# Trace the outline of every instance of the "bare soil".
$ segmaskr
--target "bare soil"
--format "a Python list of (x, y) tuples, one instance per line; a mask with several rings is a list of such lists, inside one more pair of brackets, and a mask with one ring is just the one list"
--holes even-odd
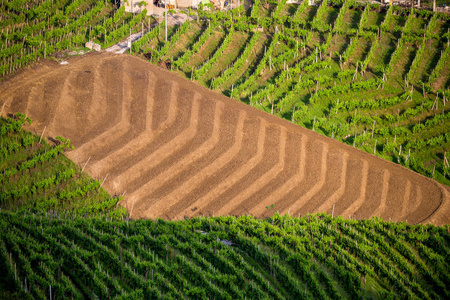
[(450, 223), (450, 191), (435, 181), (407, 169), (288, 122), (216, 93), (133, 56), (104, 53), (92, 53), (70, 59), (68, 66), (45, 60), (34, 68), (21, 72), (0, 84), (1, 97), (0, 105), (6, 104), (2, 115), (19, 112), (27, 114), (35, 121), (28, 129), (40, 135), (46, 126), (45, 137), (63, 136), (70, 139), (76, 149), (65, 154), (81, 167), (88, 161), (86, 169), (91, 176), (100, 179), (107, 177), (103, 186), (112, 194), (125, 194), (122, 203), (134, 218), (161, 218), (176, 219), (201, 215), (250, 214), (261, 217), (271, 215), (277, 209), (281, 214), (302, 215), (308, 213), (327, 212), (359, 219), (377, 216), (387, 220), (441, 225)]

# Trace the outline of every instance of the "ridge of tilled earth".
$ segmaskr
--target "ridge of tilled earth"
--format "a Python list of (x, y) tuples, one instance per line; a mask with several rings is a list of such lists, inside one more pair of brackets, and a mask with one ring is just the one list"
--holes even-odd
[(331, 213), (334, 206), (334, 214), (361, 219), (379, 216), (386, 220), (420, 223), (446, 224), (450, 222), (449, 190), (432, 180), (396, 164), (384, 160), (218, 94), (133, 56), (98, 53), (70, 59), (67, 66), (47, 61), (32, 69), (26, 70), (1, 84), (3, 114), (21, 112), (33, 118), (32, 130), (39, 134), (46, 128), (46, 136), (63, 136), (71, 140), (76, 149), (65, 154), (76, 163), (86, 167), (87, 172), (95, 178), (106, 179), (103, 186), (111, 194), (124, 194), (123, 204), (134, 218), (162, 218), (177, 219), (199, 215), (235, 215), (250, 214), (261, 217), (273, 214), (274, 210), (294, 216), (320, 212)]

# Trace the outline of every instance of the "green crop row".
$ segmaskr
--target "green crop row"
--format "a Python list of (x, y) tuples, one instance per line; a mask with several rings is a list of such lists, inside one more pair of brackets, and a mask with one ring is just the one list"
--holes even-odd
[[(358, 221), (335, 218), (325, 214), (309, 215), (299, 218), (276, 215), (268, 219), (256, 219), (250, 216), (207, 218), (203, 217), (180, 221), (146, 220), (118, 220), (106, 216), (83, 218), (55, 213), (42, 214), (18, 213), (2, 210), (0, 214), (0, 255), (5, 278), (10, 282), (9, 290), (34, 299), (49, 297), (51, 287), (54, 297), (103, 297), (136, 299), (149, 297), (201, 298), (212, 295), (219, 299), (241, 299), (248, 297), (282, 299), (359, 299), (363, 297), (390, 297), (395, 298), (446, 299), (449, 293), (448, 259), (450, 236), (446, 228), (429, 225), (409, 225), (405, 223), (390, 223), (375, 219)], [(231, 242), (233, 246), (225, 245), (224, 240)]]

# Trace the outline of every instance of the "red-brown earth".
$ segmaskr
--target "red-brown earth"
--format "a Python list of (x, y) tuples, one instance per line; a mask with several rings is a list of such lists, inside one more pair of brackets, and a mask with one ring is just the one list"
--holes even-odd
[(275, 210), (295, 216), (310, 213), (325, 212), (340, 215), (359, 219), (377, 216), (387, 220), (443, 225), (450, 223), (449, 190), (435, 181), (407, 169), (278, 118), (216, 93), (133, 56), (96, 53), (70, 59), (68, 66), (46, 61), (33, 68), (24, 71), (0, 84), (1, 97), (0, 105), (5, 104), (3, 115), (19, 112), (26, 114), (34, 120), (30, 129), (40, 135), (46, 126), (45, 136), (52, 137), (59, 135), (70, 139), (75, 149), (65, 154), (76, 163), (82, 166), (88, 161), (86, 169), (92, 177), (106, 180), (103, 186), (111, 194), (125, 194), (122, 203), (134, 218), (160, 218), (177, 219), (199, 215), (236, 215), (249, 214), (260, 217), (271, 215)]

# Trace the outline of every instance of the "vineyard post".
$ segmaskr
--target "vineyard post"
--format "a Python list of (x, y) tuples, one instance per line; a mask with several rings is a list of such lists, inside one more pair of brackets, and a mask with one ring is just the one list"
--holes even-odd
[(269, 101), (270, 101), (272, 105), (271, 106), (271, 113), (273, 116), (273, 111), (274, 103), (275, 99), (271, 100), (269, 96)]
[(355, 73), (352, 79), (352, 83), (354, 81), (357, 75), (358, 71), (359, 62), (357, 60), (356, 65)]
[(165, 11), (165, 42), (167, 42), (167, 2), (166, 4), (167, 0), (164, 1)]
[(39, 144), (40, 144), (44, 134), (46, 127), (45, 125), (44, 128), (39, 140)]
[(436, 109), (437, 111), (437, 103), (436, 103), (438, 98), (439, 93), (438, 91), (434, 102), (433, 103), (431, 110), (433, 110), (436, 104)]
[(376, 139), (373, 152), (374, 156), (376, 154), (376, 150), (377, 140)]
[(444, 167), (445, 165), (448, 169), (449, 166), (449, 163), (446, 157), (446, 152), (444, 152)]
[[(450, 38), (447, 38), (447, 46), (450, 46)], [(448, 34), (450, 31), (450, 29), (448, 29)]]
[(109, 174), (106, 174), (106, 175), (100, 185), (98, 189), (99, 190), (100, 190), (103, 184), (106, 180)]
[(82, 172), (83, 172), (86, 166), (91, 158), (90, 156), (87, 161), (85, 163), (81, 171)]
[(50, 300), (52, 299), (52, 296), (51, 285), (49, 285), (49, 288)]
[(334, 217), (334, 215), (335, 203), (333, 203), (332, 212), (332, 220)]
[(372, 131), (371, 139), (372, 137), (373, 139), (375, 126), (376, 125), (376, 121), (374, 120)]
[(238, 8), (239, 18), (240, 16), (240, 0), (238, 0)]

